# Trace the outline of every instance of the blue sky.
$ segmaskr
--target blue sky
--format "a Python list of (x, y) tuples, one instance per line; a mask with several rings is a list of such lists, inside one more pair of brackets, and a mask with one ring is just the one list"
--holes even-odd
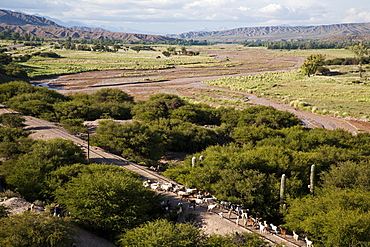
[(204, 30), (208, 31), (229, 29), (241, 27), (270, 26), (282, 25), (301, 26), (346, 23), (370, 22), (370, 1), (366, 0), (285, 0), (281, 1), (259, 0), (142, 0), (0, 0), (0, 8), (28, 14), (36, 14), (60, 20), (68, 24), (74, 24), (98, 27), (102, 27), (112, 31), (148, 33), (149, 34), (170, 34)]

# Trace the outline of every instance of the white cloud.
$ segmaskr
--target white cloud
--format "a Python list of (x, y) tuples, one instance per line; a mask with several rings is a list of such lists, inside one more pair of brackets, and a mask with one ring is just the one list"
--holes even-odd
[[(184, 32), (192, 30), (198, 30), (208, 27), (208, 29), (223, 27), (231, 28), (247, 26), (259, 26), (289, 24), (294, 25), (307, 25), (326, 24), (346, 22), (359, 22), (370, 21), (370, 1), (358, 0), (345, 1), (331, 0), (261, 0), (257, 1), (251, 0), (132, 0), (0, 0), (2, 8), (34, 14), (36, 13), (65, 21), (77, 21), (96, 26), (102, 25), (116, 27), (127, 26), (134, 29), (145, 29), (150, 28), (163, 33)], [(173, 30), (169, 31), (170, 26)]]
[(278, 16), (282, 17), (285, 16), (290, 13), (290, 10), (286, 7), (280, 4), (278, 4), (272, 3), (260, 9), (259, 10), (260, 13), (265, 14), (269, 16)]
[(242, 6), (241, 6), (237, 9), (241, 11), (246, 11), (251, 10), (251, 8)]
[(369, 11), (359, 10), (355, 8), (349, 8), (351, 9), (347, 10), (347, 15), (342, 21), (346, 23), (350, 23), (365, 22), (370, 22), (370, 13)]

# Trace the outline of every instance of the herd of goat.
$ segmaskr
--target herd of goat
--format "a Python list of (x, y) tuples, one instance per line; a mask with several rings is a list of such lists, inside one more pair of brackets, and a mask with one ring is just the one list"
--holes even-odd
[[(176, 185), (168, 182), (164, 183), (160, 182), (154, 182), (147, 180), (143, 182), (144, 187), (149, 187), (155, 191), (159, 191), (172, 192), (178, 195), (181, 199), (189, 202), (189, 209), (195, 210), (195, 206), (206, 206), (208, 212), (212, 212), (213, 209), (217, 208), (225, 210), (227, 215), (222, 211), (217, 214), (221, 217), (227, 217), (230, 219), (232, 213), (236, 214), (236, 219), (235, 223), (238, 225), (241, 225), (245, 227), (251, 227), (255, 229), (259, 229), (260, 233), (264, 234), (269, 232), (278, 235), (278, 229), (280, 230), (280, 234), (286, 237), (287, 230), (272, 224), (267, 224), (267, 221), (262, 221), (261, 217), (255, 217), (255, 218), (251, 215), (248, 216), (249, 209), (244, 209), (243, 205), (239, 205), (226, 201), (218, 202), (217, 198), (213, 196), (207, 192), (201, 191), (197, 189), (191, 189), (181, 185), (176, 184)], [(306, 246), (309, 247), (313, 247), (313, 243), (305, 236)], [(294, 241), (298, 242), (300, 236), (293, 230), (293, 237)], [(179, 214), (183, 212), (183, 204), (179, 203), (181, 206), (177, 212)]]

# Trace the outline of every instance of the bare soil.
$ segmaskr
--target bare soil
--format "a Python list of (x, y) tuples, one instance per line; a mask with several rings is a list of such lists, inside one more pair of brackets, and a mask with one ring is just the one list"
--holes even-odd
[[(274, 70), (286, 70), (298, 68), (304, 59), (297, 57), (283, 57), (271, 58), (271, 51), (263, 50), (258, 50), (260, 56), (257, 63), (266, 63), (266, 67), (254, 68), (240, 65), (232, 68), (227, 68), (216, 67), (211, 69), (185, 68), (178, 67), (154, 72), (148, 75), (148, 71), (134, 71), (140, 75), (123, 77), (121, 75), (129, 71), (95, 71), (57, 77), (57, 78), (32, 81), (36, 84), (43, 83), (50, 83), (50, 86), (58, 88), (60, 92), (65, 94), (79, 92), (91, 93), (104, 87), (119, 88), (133, 96), (137, 100), (147, 100), (150, 95), (158, 93), (168, 93), (187, 97), (199, 101), (201, 95), (222, 99), (235, 100), (235, 95), (244, 100), (255, 104), (270, 105), (278, 109), (291, 112), (298, 116), (309, 127), (317, 127), (331, 129), (341, 128), (354, 133), (370, 131), (370, 123), (359, 121), (355, 119), (345, 119), (319, 115), (299, 110), (277, 101), (262, 98), (242, 92), (208, 86), (202, 82), (206, 80), (216, 79), (221, 77), (245, 75)], [(235, 224), (236, 215), (232, 215), (230, 219), (221, 218), (218, 214), (220, 209), (215, 210), (215, 213), (209, 212), (203, 207), (197, 207), (194, 212), (198, 215), (196, 220), (199, 227), (209, 234), (213, 233), (224, 234), (249, 230)], [(36, 139), (42, 139), (46, 140), (58, 137), (74, 140), (79, 146), (86, 146), (86, 144), (72, 136), (67, 137), (67, 133), (49, 122), (27, 117), (27, 129), (34, 132), (31, 136)], [(224, 60), (227, 56), (232, 61), (243, 61), (251, 63), (256, 59), (256, 55), (252, 55), (245, 51), (226, 50), (210, 50), (200, 51)], [(82, 247), (89, 246), (114, 246), (110, 243), (85, 232), (81, 232), (78, 238), (80, 242), (78, 246)], [(295, 64), (294, 66), (278, 66), (288, 62)], [(173, 203), (178, 203), (179, 198), (173, 197)], [(276, 235), (267, 234), (268, 238), (273, 239)], [(155, 82), (161, 78), (168, 78), (163, 81)], [(27, 206), (23, 207), (23, 203), (21, 203), (22, 210), (26, 210)], [(206, 102), (216, 106), (215, 102)], [(304, 245), (301, 240), (297, 245)], [(286, 244), (286, 246), (298, 246), (294, 245)], [(291, 239), (291, 234), (286, 237)], [(0, 109), (5, 113), (5, 109)]]
[(222, 63), (214, 67), (200, 68), (191, 68), (177, 67), (169, 69), (150, 71), (138, 70), (132, 71), (124, 70), (94, 71), (62, 76), (56, 78), (33, 81), (33, 84), (48, 83), (50, 87), (58, 89), (59, 92), (65, 94), (72, 94), (78, 92), (92, 93), (102, 88), (119, 88), (134, 97), (136, 101), (141, 100), (147, 100), (150, 95), (161, 93), (173, 94), (185, 97), (195, 101), (201, 101), (216, 106), (221, 104), (216, 102), (208, 99), (214, 99), (234, 101), (238, 100), (245, 101), (259, 105), (269, 105), (274, 107), (279, 110), (288, 111), (298, 116), (307, 127), (333, 129), (341, 128), (353, 133), (366, 132), (370, 131), (370, 123), (350, 118), (346, 119), (320, 115), (300, 110), (275, 100), (260, 98), (255, 95), (239, 91), (235, 91), (223, 88), (212, 87), (203, 83), (203, 81), (217, 79), (222, 77), (235, 76), (240, 76), (270, 71), (276, 71), (289, 70), (299, 68), (305, 58), (290, 56), (274, 56), (274, 51), (259, 49), (253, 49), (243, 50), (241, 46), (234, 49), (206, 49), (200, 50), (200, 54), (205, 54), (225, 62), (226, 64), (226, 59), (237, 63), (232, 67), (225, 67)]

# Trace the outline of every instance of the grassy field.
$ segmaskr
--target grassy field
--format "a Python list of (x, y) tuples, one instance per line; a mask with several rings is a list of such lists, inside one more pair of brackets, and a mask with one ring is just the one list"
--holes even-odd
[(114, 70), (123, 69), (128, 70), (143, 69), (154, 70), (172, 68), (173, 66), (185, 64), (212, 63), (217, 61), (208, 57), (198, 56), (184, 58), (178, 56), (169, 58), (155, 59), (161, 53), (142, 51), (140, 53), (132, 52), (102, 53), (96, 52), (74, 51), (61, 50), (63, 51), (56, 51), (63, 58), (47, 58), (34, 57), (22, 64), (26, 67), (30, 77), (33, 77), (49, 75), (56, 75), (76, 73), (85, 71), (102, 70)]
[(350, 58), (354, 57), (353, 53), (349, 51), (351, 50), (345, 49), (311, 49), (307, 50), (289, 50), (280, 51), (279, 54), (283, 54), (293, 56), (302, 57), (306, 57), (312, 54), (320, 54), (325, 55), (326, 59), (341, 58)]
[[(358, 66), (334, 66), (330, 69), (346, 72), (345, 74), (334, 76), (315, 76), (307, 77), (302, 75), (298, 70), (279, 72), (270, 72), (254, 75), (242, 77), (226, 78), (205, 82), (209, 85), (228, 88), (235, 90), (256, 94), (263, 97), (276, 99), (302, 109), (321, 114), (328, 114), (345, 117), (347, 116), (370, 119), (370, 81), (365, 78), (370, 78), (370, 73), (367, 71), (361, 79), (358, 73), (352, 72), (356, 70)], [(361, 83), (353, 83), (353, 82), (361, 81)]]
[[(209, 52), (203, 52), (198, 56), (172, 56), (166, 59), (161, 52), (166, 50), (167, 46), (152, 46), (156, 51), (149, 51), (143, 50), (138, 53), (132, 50), (113, 52), (94, 52), (53, 49), (50, 43), (43, 46), (34, 48), (28, 47), (22, 47), (10, 52), (15, 56), (33, 53), (37, 51), (52, 51), (58, 53), (62, 58), (46, 58), (35, 56), (26, 62), (21, 63), (26, 69), (30, 77), (47, 76), (78, 73), (78, 72), (98, 70), (140, 70), (145, 69), (148, 76), (161, 69), (177, 67), (192, 68), (196, 70), (203, 70), (203, 75), (223, 75), (239, 73), (241, 67), (267, 71), (274, 68), (294, 66), (294, 64), (279, 58), (284, 56), (299, 57), (306, 57), (312, 54), (323, 54), (328, 59), (354, 57), (348, 49), (312, 50), (269, 51), (264, 48), (249, 48), (238, 45), (218, 45), (206, 47), (192, 47), (188, 49), (196, 51), (202, 49)], [(244, 77), (232, 77), (206, 82), (211, 85), (257, 94), (264, 97), (277, 99), (285, 103), (289, 103), (297, 107), (321, 114), (330, 114), (338, 116), (351, 116), (359, 118), (370, 118), (370, 67), (363, 67), (367, 70), (362, 78), (354, 71), (358, 70), (357, 66), (330, 66), (330, 70), (344, 72), (339, 75), (331, 76), (313, 76), (309, 78), (300, 74), (298, 70), (283, 72), (270, 72)], [(249, 59), (241, 59), (242, 55), (236, 56), (235, 50), (248, 55)], [(131, 76), (136, 72), (122, 73), (122, 77)], [(185, 76), (190, 77), (199, 75), (190, 73)], [(212, 52), (218, 53), (218, 58), (213, 57)], [(274, 63), (269, 63), (265, 61), (279, 61)], [(161, 56), (160, 60), (156, 56)]]
[[(51, 44), (40, 47), (33, 48), (29, 47), (21, 47), (11, 51), (13, 56), (19, 56), (27, 54), (31, 54), (38, 51), (49, 51), (57, 53), (62, 58), (46, 58), (38, 56), (34, 56), (26, 62), (21, 63), (25, 68), (30, 78), (42, 76), (49, 76), (78, 73), (86, 71), (103, 70), (116, 70), (120, 69), (129, 70), (141, 69), (152, 70), (171, 68), (175, 66), (195, 66), (198, 64), (205, 64), (211, 67), (213, 63), (218, 63), (219, 61), (208, 56), (172, 56), (168, 58), (164, 57), (161, 52), (165, 50), (165, 47), (156, 46), (156, 51), (149, 51), (143, 50), (138, 53), (131, 50), (120, 50), (117, 52), (100, 52), (80, 51), (60, 49), (54, 49)], [(156, 58), (161, 55), (161, 59)]]
[[(244, 46), (227, 45), (202, 47), (193, 46), (188, 49), (194, 51), (203, 50), (198, 56), (192, 56), (172, 55), (168, 58), (162, 55), (162, 51), (166, 51), (168, 47), (164, 45), (150, 46), (156, 50), (142, 50), (138, 53), (132, 50), (120, 50), (117, 52), (100, 52), (80, 51), (60, 49), (53, 49), (53, 45), (45, 43), (43, 46), (34, 48), (27, 46), (18, 48), (10, 52), (14, 56), (20, 56), (37, 52), (54, 52), (61, 56), (61, 58), (46, 58), (38, 56), (34, 56), (26, 62), (21, 63), (25, 68), (30, 78), (35, 78), (43, 76), (51, 76), (77, 73), (87, 71), (116, 70), (120, 69), (125, 70), (157, 70), (171, 68), (175, 66), (187, 68), (201, 69), (205, 70), (204, 75), (223, 75), (239, 73), (246, 67), (253, 69), (266, 69), (266, 67), (276, 68), (289, 66), (293, 66), (294, 63), (283, 61), (271, 64), (265, 62), (268, 60), (272, 60), (285, 55), (284, 53), (268, 52), (264, 49), (262, 54), (260, 49), (243, 47)], [(230, 51), (235, 51), (247, 53), (252, 58), (248, 61), (239, 59), (234, 57), (230, 59), (225, 54), (224, 58), (216, 58), (211, 55), (213, 51), (222, 52), (226, 54)], [(181, 48), (177, 46), (178, 52)], [(162, 58), (158, 59), (159, 55)]]

